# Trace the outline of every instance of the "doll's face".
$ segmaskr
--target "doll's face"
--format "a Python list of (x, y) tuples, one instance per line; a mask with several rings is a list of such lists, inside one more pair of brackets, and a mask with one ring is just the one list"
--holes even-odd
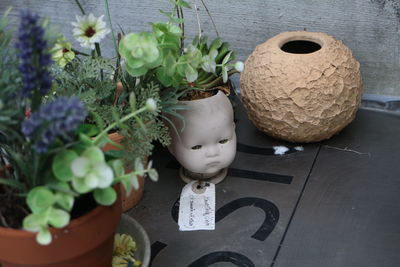
[(199, 173), (211, 174), (229, 166), (232, 162), (235, 156), (236, 150), (236, 142), (235, 125), (233, 121), (233, 114), (230, 102), (227, 109), (214, 110), (214, 112), (207, 112), (192, 114), (186, 118), (186, 125), (183, 132), (179, 132), (179, 138), (175, 132), (172, 143), (169, 148), (171, 152), (181, 164), (186, 169), (192, 172)]

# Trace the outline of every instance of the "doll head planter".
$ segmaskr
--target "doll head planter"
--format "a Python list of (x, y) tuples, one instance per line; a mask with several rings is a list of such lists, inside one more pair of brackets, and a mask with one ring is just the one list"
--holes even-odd
[(228, 98), (222, 91), (218, 91), (215, 95), (202, 99), (179, 102), (187, 108), (178, 112), (185, 118), (185, 125), (183, 128), (183, 123), (178, 117), (170, 117), (176, 128), (170, 126), (171, 143), (169, 149), (182, 166), (179, 173), (181, 178), (187, 183), (193, 180), (202, 180), (217, 183), (223, 180), (227, 174), (227, 167), (233, 162), (236, 152), (236, 137), (232, 106)]

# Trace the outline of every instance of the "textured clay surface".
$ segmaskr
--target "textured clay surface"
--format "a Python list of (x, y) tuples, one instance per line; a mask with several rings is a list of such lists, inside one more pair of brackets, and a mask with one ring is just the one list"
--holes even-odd
[[(360, 71), (360, 64), (354, 58), (351, 52), (343, 43), (324, 33), (301, 32), (287, 32), (279, 34), (257, 47), (246, 61), (244, 71), (241, 75), (241, 89), (243, 102), (248, 112), (248, 116), (260, 130), (274, 137), (292, 142), (315, 142), (327, 139), (344, 128), (354, 119), (361, 100), (362, 90), (362, 81)], [(312, 53), (303, 54), (285, 53), (281, 48), (284, 43), (297, 40), (303, 40), (318, 43), (322, 48)]]

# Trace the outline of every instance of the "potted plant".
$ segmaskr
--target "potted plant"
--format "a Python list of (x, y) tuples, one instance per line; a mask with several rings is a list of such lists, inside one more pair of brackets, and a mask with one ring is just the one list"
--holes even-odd
[(16, 266), (110, 266), (111, 262), (114, 233), (121, 215), (119, 188), (121, 182), (128, 193), (137, 181), (137, 176), (146, 174), (156, 181), (158, 176), (150, 162), (145, 169), (140, 160), (136, 160), (135, 171), (125, 174), (120, 154), (105, 152), (100, 148), (111, 141), (107, 137), (110, 130), (117, 126), (124, 127), (124, 123), (144, 113), (148, 113), (157, 111), (156, 102), (150, 97), (143, 106), (136, 105), (134, 96), (130, 95), (129, 112), (106, 125), (101, 123), (96, 126), (85, 123), (89, 113), (93, 114), (77, 97), (55, 96), (51, 94), (52, 80), (50, 72), (52, 39), (46, 33), (43, 22), (35, 15), (27, 11), (21, 14), (21, 22), (16, 42), (16, 52), (11, 44), (12, 32), (7, 30), (7, 15), (3, 16), (0, 21), (0, 191), (2, 198), (2, 204), (0, 208), (0, 263), (3, 267)]
[[(76, 21), (72, 22), (73, 28), (73, 35), (80, 45), (79, 49), (75, 47), (62, 36), (57, 41), (52, 51), (54, 61), (59, 64), (53, 68), (55, 92), (59, 95), (77, 96), (84, 102), (88, 110), (100, 115), (88, 117), (87, 122), (91, 124), (110, 125), (114, 120), (130, 113), (130, 102), (137, 106), (144, 106), (148, 98), (153, 98), (159, 108), (154, 112), (141, 113), (122, 124), (115, 127), (109, 135), (110, 143), (102, 148), (106, 151), (112, 151), (121, 155), (127, 172), (135, 169), (135, 159), (139, 159), (145, 166), (152, 152), (154, 139), (165, 145), (169, 143), (168, 130), (159, 116), (164, 99), (160, 94), (160, 85), (151, 79), (139, 81), (135, 78), (128, 75), (119, 57), (111, 58), (105, 58), (101, 52), (101, 41), (111, 33), (116, 47), (120, 38), (116, 39), (113, 32), (107, 26), (103, 20), (103, 16), (96, 17), (92, 14), (88, 14), (81, 8), (83, 16), (76, 16)], [(138, 177), (138, 181), (130, 195), (122, 194), (123, 210), (125, 211), (137, 204), (143, 193), (144, 177)], [(109, 16), (109, 23), (111, 27), (111, 20)], [(129, 99), (133, 95), (136, 99)]]
[(227, 86), (229, 76), (243, 70), (243, 62), (232, 63), (235, 57), (227, 42), (223, 42), (221, 38), (217, 38), (209, 44), (207, 36), (201, 36), (201, 31), (188, 46), (184, 48), (183, 8), (190, 8), (189, 4), (182, 0), (175, 0), (171, 12), (162, 12), (170, 19), (165, 23), (152, 23), (152, 32), (130, 33), (123, 36), (119, 44), (119, 53), (125, 61), (127, 73), (141, 81), (158, 80), (161, 87), (161, 93), (172, 96), (170, 102), (175, 104), (173, 112), (165, 112), (164, 120), (168, 122), (171, 139), (169, 150), (177, 159), (183, 167), (180, 172), (181, 178), (187, 182), (196, 179), (208, 180), (216, 183), (222, 180), (226, 175), (226, 168), (233, 160), (236, 149), (236, 138), (232, 107), (226, 95), (231, 91)]

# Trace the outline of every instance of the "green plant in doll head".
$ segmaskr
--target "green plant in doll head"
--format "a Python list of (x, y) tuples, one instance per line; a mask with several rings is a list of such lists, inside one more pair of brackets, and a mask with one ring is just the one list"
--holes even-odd
[[(11, 223), (3, 215), (0, 226), (18, 228), (22, 225), (23, 229), (37, 233), (36, 239), (39, 244), (46, 245), (53, 241), (49, 227), (62, 228), (70, 222), (72, 209), (83, 195), (92, 195), (97, 205), (112, 205), (117, 197), (113, 185), (122, 182), (128, 194), (132, 188), (138, 188), (137, 176), (147, 174), (155, 181), (158, 173), (149, 164), (145, 169), (139, 160), (135, 171), (125, 174), (121, 157), (115, 154), (103, 152), (100, 148), (109, 141), (106, 134), (118, 125), (122, 127), (126, 122), (136, 118), (143, 113), (152, 113), (158, 108), (153, 99), (147, 99), (145, 105), (129, 104), (129, 111), (103, 127), (85, 124), (85, 122), (90, 111), (78, 97), (58, 96), (54, 98), (48, 94), (51, 90), (53, 81), (49, 68), (51, 63), (50, 51), (53, 44), (45, 37), (45, 29), (40, 18), (28, 11), (21, 13), (21, 21), (16, 44), (16, 52), (10, 45), (12, 33), (6, 30), (6, 16), (0, 20), (0, 64), (6, 64), (7, 68), (0, 68), (0, 91), (1, 101), (0, 116), (3, 122), (0, 126), (0, 190), (6, 194), (6, 201), (0, 208), (1, 214), (14, 214), (21, 210), (22, 215)], [(129, 97), (133, 101), (136, 97)]]
[(149, 77), (159, 80), (163, 87), (177, 87), (183, 89), (190, 87), (196, 87), (202, 89), (208, 89), (226, 83), (229, 75), (243, 70), (243, 62), (232, 63), (235, 57), (228, 44), (219, 38), (216, 39), (208, 46), (206, 37), (196, 37), (188, 47), (184, 48), (183, 43), (184, 36), (182, 28), (176, 24), (183, 25), (182, 13), (178, 11), (184, 8), (191, 8), (187, 2), (180, 0), (171, 0), (174, 6), (171, 12), (163, 12), (170, 20), (165, 23), (152, 23), (152, 32), (131, 33), (124, 36), (119, 44), (119, 52), (121, 56), (126, 62), (127, 72), (134, 77), (145, 79)]

